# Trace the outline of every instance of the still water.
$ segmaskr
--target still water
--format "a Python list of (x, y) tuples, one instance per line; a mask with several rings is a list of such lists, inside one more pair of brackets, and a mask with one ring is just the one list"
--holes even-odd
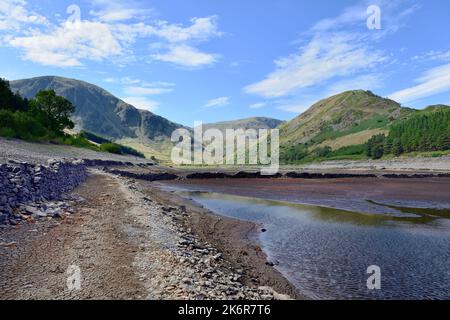
[[(258, 223), (268, 231), (259, 234), (259, 241), (268, 255), (268, 259), (276, 264), (276, 268), (281, 272), (306, 296), (313, 299), (450, 299), (450, 212), (446, 210), (396, 208), (403, 215), (389, 215), (360, 213), (316, 206), (305, 205), (209, 192), (180, 191), (177, 187), (179, 194), (190, 198), (218, 214)], [(367, 268), (372, 265), (381, 267), (381, 290), (367, 290)]]

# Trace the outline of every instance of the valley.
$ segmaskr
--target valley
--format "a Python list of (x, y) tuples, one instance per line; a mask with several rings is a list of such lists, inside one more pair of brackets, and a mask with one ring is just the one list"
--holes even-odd
[[(0, 230), (0, 265), (5, 275), (0, 282), (2, 299), (236, 299), (263, 300), (282, 299), (410, 299), (449, 298), (448, 287), (439, 285), (450, 259), (448, 255), (450, 164), (448, 138), (449, 106), (432, 106), (420, 111), (402, 107), (396, 102), (362, 90), (347, 91), (320, 101), (290, 122), (260, 117), (204, 124), (202, 129), (235, 130), (279, 129), (281, 167), (273, 177), (262, 176), (258, 165), (174, 165), (170, 156), (174, 143), (170, 140), (173, 130), (183, 129), (190, 135), (194, 130), (128, 104), (96, 86), (76, 80), (57, 77), (41, 77), (10, 82), (19, 102), (29, 105), (29, 110), (5, 113), (16, 122), (4, 124), (7, 138), (0, 138), (0, 167), (2, 175)], [(74, 106), (74, 128), (63, 132), (50, 128), (38, 141), (17, 139), (13, 134), (27, 135), (20, 116), (30, 117), (29, 121), (40, 121), (33, 108), (43, 102), (33, 98), (37, 93), (64, 98)], [(381, 264), (387, 286), (380, 292), (370, 292), (365, 286), (365, 268), (371, 264)], [(65, 282), (72, 269), (81, 272), (81, 290), (74, 290)], [(407, 269), (395, 261), (411, 261)], [(397, 288), (411, 277), (418, 280)], [(395, 250), (389, 246), (398, 243)], [(349, 264), (347, 254), (353, 257)]]

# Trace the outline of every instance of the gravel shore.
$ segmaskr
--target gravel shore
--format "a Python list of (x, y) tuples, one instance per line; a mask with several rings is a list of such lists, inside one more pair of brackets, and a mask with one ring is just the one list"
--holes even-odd
[[(184, 206), (174, 206), (165, 201), (161, 194), (152, 189), (143, 189), (145, 185), (130, 179), (120, 178), (94, 169), (87, 182), (75, 190), (74, 196), (85, 200), (65, 209), (60, 218), (30, 221), (11, 228), (0, 229), (0, 268), (2, 272), (0, 279), (0, 299), (7, 299), (264, 299), (288, 299), (287, 290), (277, 292), (266, 284), (271, 282), (259, 277), (248, 268), (241, 268), (213, 243), (206, 241), (205, 234), (196, 232), (185, 222), (197, 219), (192, 211)], [(76, 266), (81, 272), (81, 290), (70, 290), (67, 284), (69, 266)], [(221, 238), (212, 232), (210, 239)], [(285, 279), (285, 289), (290, 287)], [(102, 185), (102, 190), (98, 191), (98, 185)]]
[(343, 160), (337, 161), (329, 161), (321, 163), (315, 163), (302, 166), (301, 169), (306, 170), (354, 170), (371, 171), (376, 170), (399, 171), (431, 171), (446, 172), (450, 171), (450, 155), (446, 156), (438, 157), (401, 157), (390, 160), (376, 160), (354, 161), (347, 161)]
[(38, 164), (46, 164), (49, 159), (61, 159), (65, 158), (82, 159), (89, 159), (102, 160), (139, 163), (148, 163), (150, 160), (129, 156), (124, 156), (107, 153), (98, 152), (87, 149), (73, 147), (46, 143), (33, 143), (15, 139), (7, 139), (0, 137), (0, 163), (5, 163), (9, 160), (15, 160), (23, 162)]

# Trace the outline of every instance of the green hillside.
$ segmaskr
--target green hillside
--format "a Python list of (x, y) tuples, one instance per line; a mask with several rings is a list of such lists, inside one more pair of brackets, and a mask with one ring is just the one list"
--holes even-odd
[[(445, 140), (449, 125), (443, 114), (448, 114), (449, 106), (441, 105), (430, 106), (421, 111), (402, 107), (395, 101), (377, 96), (370, 91), (356, 90), (342, 93), (320, 101), (305, 112), (291, 121), (280, 126), (281, 152), (281, 163), (299, 163), (319, 160), (350, 159), (364, 159), (369, 157), (376, 158), (380, 156), (378, 151), (375, 156), (368, 148), (368, 142), (372, 141), (376, 145), (383, 144), (387, 141), (386, 151), (381, 154), (389, 154), (393, 151), (388, 147), (392, 144), (399, 145), (398, 139), (405, 147), (396, 152), (397, 155), (415, 151), (429, 151), (446, 150), (445, 143), (436, 140)], [(414, 128), (414, 135), (401, 134), (402, 138), (392, 136), (395, 134), (399, 135), (406, 128)], [(420, 130), (416, 122), (422, 123), (422, 128), (429, 126), (434, 129)], [(417, 147), (425, 144), (433, 147)], [(416, 135), (421, 135), (421, 143)], [(422, 139), (428, 139), (426, 144)]]
[(11, 90), (9, 82), (0, 78), (0, 136), (10, 138), (16, 138), (31, 141), (41, 141), (74, 146), (93, 150), (141, 157), (145, 156), (134, 149), (113, 142), (88, 132), (82, 131), (78, 134), (72, 130), (75, 125), (70, 118), (77, 108), (72, 103), (63, 97), (56, 94), (54, 90), (41, 90), (28, 100), (15, 93)]

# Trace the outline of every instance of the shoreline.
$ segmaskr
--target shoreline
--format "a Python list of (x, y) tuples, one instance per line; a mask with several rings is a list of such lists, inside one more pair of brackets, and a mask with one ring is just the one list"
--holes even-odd
[(257, 223), (226, 217), (205, 208), (191, 200), (183, 197), (173, 192), (165, 190), (160, 186), (149, 183), (144, 183), (147, 192), (160, 201), (169, 205), (184, 207), (189, 216), (184, 218), (182, 222), (185, 227), (190, 230), (202, 240), (211, 244), (224, 254), (224, 259), (231, 264), (232, 268), (242, 270), (242, 282), (246, 285), (269, 286), (279, 293), (290, 297), (297, 300), (306, 299), (293, 285), (289, 280), (271, 265), (267, 260), (267, 256), (255, 238), (260, 232), (261, 227)]
[[(293, 286), (273, 268), (265, 264), (265, 256), (257, 245), (250, 241), (250, 235), (257, 225), (222, 218), (212, 213), (204, 214), (204, 209), (187, 203), (183, 205), (169, 193), (148, 186), (147, 182), (128, 179), (91, 169), (88, 180), (70, 193), (84, 199), (64, 209), (59, 218), (26, 221), (14, 227), (0, 228), (0, 264), (3, 275), (0, 279), (1, 299), (144, 299), (219, 300), (226, 299), (263, 300), (300, 298)], [(82, 291), (72, 291), (67, 288), (67, 270), (72, 264), (80, 268), (82, 279)], [(224, 230), (231, 230), (233, 237)], [(102, 185), (102, 190), (98, 192), (98, 185)]]

